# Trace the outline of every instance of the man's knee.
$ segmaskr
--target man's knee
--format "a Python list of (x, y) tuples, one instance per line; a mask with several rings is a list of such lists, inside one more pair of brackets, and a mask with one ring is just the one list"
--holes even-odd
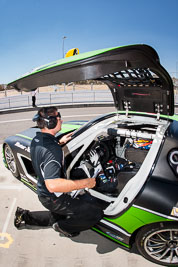
[(90, 207), (90, 210), (87, 211), (87, 216), (90, 221), (93, 221), (93, 224), (96, 224), (97, 223), (103, 218), (104, 214), (103, 210), (101, 208), (94, 206), (95, 207)]

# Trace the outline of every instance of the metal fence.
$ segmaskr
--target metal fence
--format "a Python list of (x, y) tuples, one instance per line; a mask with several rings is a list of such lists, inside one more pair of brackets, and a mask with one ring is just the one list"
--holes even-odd
[[(65, 105), (69, 104), (70, 105), (81, 104), (87, 103), (85, 104), (98, 103), (113, 103), (113, 98), (111, 93), (110, 90), (79, 90), (77, 91), (65, 91), (57, 92), (59, 91), (47, 92), (41, 92), (36, 94), (36, 104), (37, 106), (48, 105)], [(17, 95), (2, 97), (0, 97), (0, 110), (1, 110), (30, 107), (32, 106), (32, 97), (31, 93), (26, 93), (22, 92), (24, 93), (18, 93)], [(175, 107), (178, 107), (178, 92), (176, 93), (175, 91)]]
[[(59, 105), (70, 104), (72, 105), (82, 103), (113, 103), (112, 93), (108, 90), (99, 90), (97, 91), (84, 91), (62, 92), (58, 92), (48, 93), (50, 92), (42, 93), (37, 93), (36, 98), (36, 104), (37, 106), (46, 105), (58, 104)], [(17, 96), (15, 96), (0, 98), (0, 110), (17, 108), (28, 107), (32, 106), (32, 98), (31, 94), (20, 94)]]

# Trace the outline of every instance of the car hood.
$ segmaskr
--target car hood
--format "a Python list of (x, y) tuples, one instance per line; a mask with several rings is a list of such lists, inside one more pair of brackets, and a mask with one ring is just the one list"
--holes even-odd
[(132, 45), (98, 50), (77, 55), (59, 60), (43, 66), (39, 67), (24, 75), (20, 78), (8, 84), (18, 90), (32, 91), (39, 87), (57, 84), (89, 80), (98, 80), (106, 83), (109, 87), (112, 93), (115, 105), (118, 110), (145, 112), (167, 115), (174, 115), (174, 93), (172, 80), (167, 71), (161, 66), (158, 54), (153, 48), (147, 45), (137, 44), (139, 45)]
[[(86, 123), (89, 121), (81, 120), (77, 120), (79, 121), (70, 121), (64, 122), (63, 121), (62, 128), (56, 135), (56, 137), (62, 134), (67, 133), (72, 131), (77, 130)], [(35, 137), (36, 133), (42, 131), (37, 127), (31, 127), (21, 132), (16, 134), (16, 136), (22, 137), (22, 138), (30, 140), (30, 141)], [(11, 140), (11, 136), (6, 139), (5, 138), (5, 142), (10, 138)]]

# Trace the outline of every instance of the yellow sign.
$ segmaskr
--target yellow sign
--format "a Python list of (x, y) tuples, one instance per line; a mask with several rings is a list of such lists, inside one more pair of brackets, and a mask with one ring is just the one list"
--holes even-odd
[[(6, 233), (0, 233), (0, 237), (2, 237), (8, 240), (4, 243), (1, 243), (0, 242), (0, 247), (6, 248), (10, 248), (9, 247), (13, 242), (13, 240), (10, 234)], [(1, 239), (0, 241), (1, 242)]]
[(69, 57), (72, 56), (80, 54), (79, 53), (79, 49), (77, 48), (72, 48), (74, 49), (70, 49), (66, 54), (65, 57)]

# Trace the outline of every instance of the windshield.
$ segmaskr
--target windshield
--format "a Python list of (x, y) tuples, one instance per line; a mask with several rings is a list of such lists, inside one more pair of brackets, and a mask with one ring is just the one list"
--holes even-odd
[(73, 135), (72, 134), (72, 138), (74, 138), (81, 134), (82, 133), (87, 130), (92, 126), (104, 120), (115, 116), (116, 113), (115, 112), (113, 113), (107, 114), (99, 116), (91, 120), (87, 123), (82, 126), (82, 127), (75, 131)]

